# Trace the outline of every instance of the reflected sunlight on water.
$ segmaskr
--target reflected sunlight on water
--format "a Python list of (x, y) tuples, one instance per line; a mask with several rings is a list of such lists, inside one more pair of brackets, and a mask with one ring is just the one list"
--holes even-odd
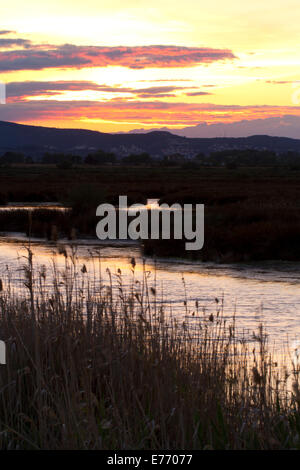
[(8, 203), (5, 205), (0, 205), (0, 212), (5, 211), (18, 211), (22, 210), (27, 211), (32, 211), (40, 209), (44, 209), (51, 210), (60, 211), (64, 212), (69, 210), (69, 208), (64, 206), (61, 204), (53, 202), (54, 203), (48, 202), (50, 203), (42, 203), (38, 202), (40, 203)]
[[(135, 279), (141, 282), (143, 278), (143, 269), (147, 272), (148, 287), (155, 287), (157, 294), (157, 300), (164, 303), (167, 312), (172, 312), (178, 319), (195, 325), (205, 315), (215, 314), (221, 304), (225, 316), (230, 321), (235, 314), (237, 326), (251, 342), (254, 333), (262, 322), (269, 336), (270, 343), (284, 346), (300, 339), (300, 280), (299, 263), (273, 262), (230, 265), (219, 265), (212, 263), (195, 263), (179, 260), (154, 259), (145, 258), (144, 267), (139, 247), (133, 244), (102, 244), (91, 241), (79, 241), (75, 244), (79, 271), (85, 263), (90, 281), (93, 282), (94, 274), (101, 267), (101, 274), (104, 285), (109, 279), (107, 269), (113, 274), (113, 284), (117, 289), (116, 273), (120, 268), (124, 287), (128, 289), (132, 281), (132, 273), (131, 258), (136, 258)], [(0, 237), (0, 275), (4, 278), (10, 273), (12, 286), (17, 290), (22, 289), (24, 277), (21, 266), (26, 262), (25, 236), (19, 242), (16, 233), (13, 239)], [(47, 279), (49, 290), (52, 283), (52, 261), (54, 256), (59, 270), (65, 269), (65, 256), (59, 253), (56, 244), (34, 240), (31, 245), (34, 256), (34, 266), (38, 268), (45, 264), (48, 272)]]

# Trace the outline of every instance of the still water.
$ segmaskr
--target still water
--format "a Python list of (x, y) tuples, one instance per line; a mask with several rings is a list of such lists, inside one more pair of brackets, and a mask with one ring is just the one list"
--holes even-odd
[[(112, 274), (113, 283), (117, 285), (116, 272), (121, 269), (124, 286), (129, 286), (132, 281), (132, 258), (136, 260), (135, 279), (143, 280), (143, 269), (147, 271), (148, 285), (156, 288), (158, 300), (164, 303), (168, 311), (181, 320), (193, 325), (199, 320), (200, 315), (214, 313), (223, 302), (224, 308), (224, 315), (230, 322), (235, 313), (237, 327), (251, 340), (252, 333), (257, 330), (261, 322), (265, 326), (271, 344), (282, 347), (300, 338), (300, 263), (274, 262), (239, 264), (224, 264), (189, 262), (177, 259), (156, 259), (146, 258), (143, 263), (139, 246), (133, 243), (106, 244), (89, 240), (78, 240), (75, 245), (79, 271), (85, 263), (87, 274), (92, 280), (95, 264), (101, 256), (101, 276), (104, 284), (109, 282), (107, 267)], [(27, 239), (20, 234), (12, 234), (0, 236), (0, 276), (7, 280), (7, 273), (10, 273), (12, 285), (17, 289), (24, 284), (24, 275), (22, 267), (25, 261)], [(31, 246), (34, 256), (34, 264), (36, 268), (45, 265), (48, 270), (47, 282), (51, 285), (51, 261), (54, 255), (58, 266), (62, 271), (66, 263), (64, 255), (60, 254), (57, 246), (44, 240), (34, 239)], [(70, 251), (67, 240), (64, 245)]]
[(69, 208), (64, 206), (61, 204), (55, 202), (51, 203), (51, 202), (42, 203), (38, 202), (39, 203), (30, 203), (26, 204), (22, 203), (8, 203), (5, 205), (0, 205), (0, 212), (5, 212), (5, 211), (9, 212), (14, 211), (21, 211), (19, 210), (30, 212), (41, 209), (57, 211), (62, 211), (64, 212), (69, 210)]

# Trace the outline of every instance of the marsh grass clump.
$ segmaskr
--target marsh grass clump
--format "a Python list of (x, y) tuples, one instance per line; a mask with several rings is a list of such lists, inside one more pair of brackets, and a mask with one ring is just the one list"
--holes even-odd
[[(125, 288), (120, 268), (115, 274), (108, 271), (107, 281), (103, 280), (99, 266), (102, 259), (95, 257), (95, 271), (89, 272), (86, 266), (78, 264), (75, 251), (60, 247), (66, 264), (61, 271), (53, 261), (53, 280), (49, 286), (47, 269), (34, 267), (34, 257), (29, 246), (24, 264), (24, 285), (17, 293), (12, 289), (9, 278), (2, 280), (0, 296), (0, 331), (7, 348), (7, 364), (0, 367), (0, 449), (276, 449), (300, 447), (299, 385), (296, 365), (289, 373), (280, 368), (270, 355), (263, 328), (258, 332), (255, 344), (250, 347), (245, 339), (238, 334), (234, 318), (229, 322), (223, 317), (222, 303), (216, 301), (216, 313), (210, 318), (196, 310), (194, 326), (180, 322), (169, 314), (159, 299), (157, 286), (148, 286), (147, 272), (139, 282), (135, 277), (136, 261), (131, 259), (132, 283)], [(289, 374), (293, 381), (291, 391), (287, 386)]]

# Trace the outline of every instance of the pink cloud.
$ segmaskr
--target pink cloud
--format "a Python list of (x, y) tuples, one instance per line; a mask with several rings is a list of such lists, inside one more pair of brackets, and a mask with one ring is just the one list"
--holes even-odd
[(197, 124), (201, 122), (213, 123), (222, 122), (234, 122), (243, 119), (262, 119), (276, 116), (291, 115), (300, 116), (300, 106), (254, 106), (220, 105), (208, 103), (189, 103), (167, 102), (158, 100), (152, 101), (120, 99), (101, 101), (65, 101), (47, 100), (21, 101), (7, 104), (0, 107), (0, 120), (22, 122), (55, 120), (56, 121), (77, 121), (81, 119), (110, 120), (109, 121), (141, 123), (150, 124), (154, 126), (177, 125), (187, 126)]
[(208, 64), (217, 61), (232, 60), (236, 58), (232, 51), (225, 49), (216, 49), (205, 47), (191, 47), (158, 45), (148, 46), (135, 46), (131, 47), (121, 46), (117, 47), (97, 46), (80, 46), (67, 44), (57, 46), (41, 44), (39, 45), (29, 45), (28, 40), (18, 39), (2, 39), (5, 41), (12, 41), (12, 45), (17, 45), (16, 41), (21, 41), (22, 49), (10, 50), (5, 50), (0, 52), (0, 71), (33, 70), (38, 70), (50, 68), (73, 68), (96, 67), (119, 66), (136, 69), (151, 68), (156, 67), (160, 68), (189, 67), (201, 64)]

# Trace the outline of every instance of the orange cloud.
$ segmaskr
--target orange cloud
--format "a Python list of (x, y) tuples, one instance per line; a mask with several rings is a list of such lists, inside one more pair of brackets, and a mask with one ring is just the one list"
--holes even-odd
[(207, 64), (218, 61), (228, 60), (232, 60), (236, 58), (233, 52), (227, 49), (216, 49), (205, 47), (191, 47), (160, 45), (127, 47), (125, 46), (116, 47), (98, 46), (80, 46), (68, 44), (56, 46), (43, 44), (37, 45), (29, 44), (28, 40), (18, 39), (12, 39), (0, 38), (0, 48), (12, 47), (14, 45), (20, 45), (24, 48), (15, 50), (4, 50), (0, 52), (0, 71), (35, 70), (39, 70), (51, 68), (73, 68), (96, 67), (119, 66), (135, 69), (152, 68), (162, 68), (189, 67), (201, 64)]
[(0, 120), (21, 122), (48, 121), (78, 121), (82, 120), (89, 121), (108, 121), (122, 123), (137, 123), (156, 126), (181, 126), (194, 125), (204, 121), (208, 123), (227, 122), (233, 122), (245, 119), (259, 119), (287, 115), (285, 114), (300, 116), (300, 106), (254, 106), (220, 105), (208, 103), (174, 103), (156, 100), (152, 101), (131, 101), (119, 98), (107, 101), (57, 101), (53, 100), (21, 101), (0, 106)]

